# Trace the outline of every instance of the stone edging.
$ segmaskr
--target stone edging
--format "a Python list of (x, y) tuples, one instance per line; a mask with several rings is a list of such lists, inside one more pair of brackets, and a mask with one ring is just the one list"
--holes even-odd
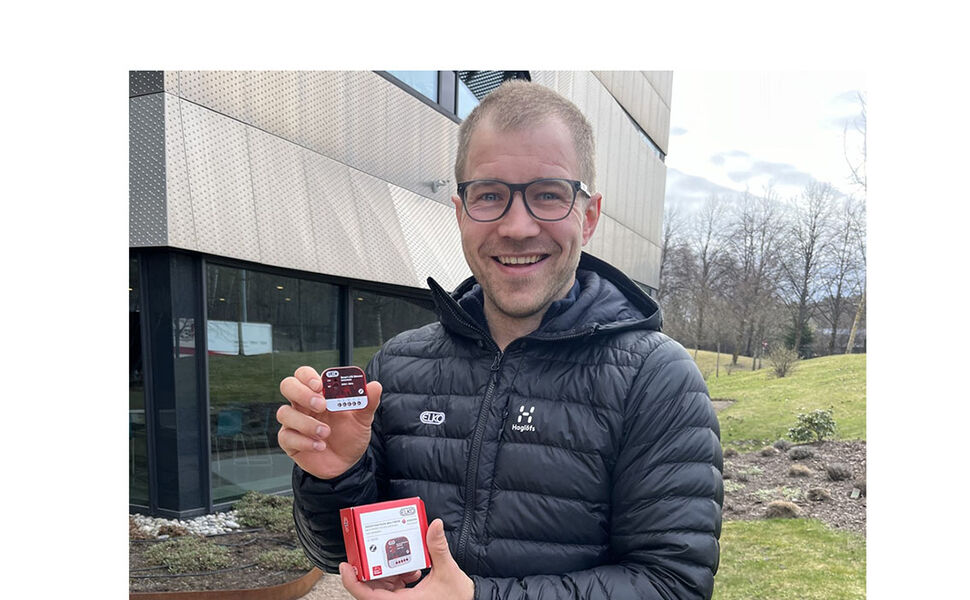
[(129, 594), (130, 600), (295, 600), (307, 594), (323, 574), (321, 570), (315, 567), (310, 572), (299, 578), (286, 583), (268, 587), (236, 590), (212, 590), (169, 592), (133, 592)]

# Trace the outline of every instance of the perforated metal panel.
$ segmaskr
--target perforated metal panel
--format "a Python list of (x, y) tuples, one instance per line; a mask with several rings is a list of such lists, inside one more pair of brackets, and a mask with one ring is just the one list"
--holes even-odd
[(181, 106), (183, 102), (176, 97), (169, 94), (164, 94), (166, 119), (165, 137), (168, 237), (168, 245), (179, 248), (195, 249), (199, 247), (195, 224), (188, 171), (188, 161), (185, 150), (186, 145)]
[(163, 71), (129, 71), (129, 94), (131, 97), (155, 93), (163, 91)]
[(129, 98), (129, 245), (133, 247), (165, 245), (167, 241), (166, 212), (165, 110), (162, 93)]

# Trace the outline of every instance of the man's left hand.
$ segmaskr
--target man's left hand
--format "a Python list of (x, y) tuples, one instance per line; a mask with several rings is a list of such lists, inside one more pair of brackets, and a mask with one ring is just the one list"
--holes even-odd
[(397, 598), (410, 600), (437, 599), (474, 600), (474, 583), (460, 568), (450, 553), (441, 519), (436, 519), (429, 525), (426, 542), (432, 561), (432, 568), (429, 574), (413, 588), (405, 588), (403, 581), (398, 585), (388, 585), (380, 580), (369, 582), (362, 582), (357, 580), (352, 567), (347, 563), (341, 563), (339, 567), (342, 584), (356, 600), (375, 600)]

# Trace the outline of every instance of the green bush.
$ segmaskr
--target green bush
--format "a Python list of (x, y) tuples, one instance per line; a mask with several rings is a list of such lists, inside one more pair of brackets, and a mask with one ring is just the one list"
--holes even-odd
[(260, 554), (257, 560), (260, 566), (268, 569), (289, 571), (294, 570), (307, 571), (311, 569), (313, 565), (309, 561), (301, 549), (276, 549)]
[(788, 434), (790, 438), (796, 442), (822, 441), (826, 437), (830, 437), (834, 435), (836, 431), (836, 425), (831, 409), (818, 409), (808, 413), (800, 413), (797, 417), (797, 424), (793, 427), (789, 428)]
[(229, 550), (225, 547), (217, 545), (197, 536), (188, 535), (176, 538), (155, 545), (145, 552), (145, 557), (154, 562), (165, 566), (171, 573), (185, 573), (218, 570), (231, 566), (231, 558)]
[(294, 526), (292, 510), (292, 498), (287, 496), (269, 495), (253, 491), (249, 491), (233, 506), (237, 513), (237, 519), (242, 526), (253, 528), (265, 528), (271, 531), (283, 533), (294, 530)]
[(773, 349), (768, 352), (768, 358), (773, 372), (777, 377), (782, 378), (790, 374), (794, 369), (799, 358), (798, 354), (793, 349), (782, 346)]

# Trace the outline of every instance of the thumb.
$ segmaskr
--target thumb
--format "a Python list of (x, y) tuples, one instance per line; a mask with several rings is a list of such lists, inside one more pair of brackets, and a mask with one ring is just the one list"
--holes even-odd
[(443, 522), (440, 518), (435, 520), (429, 525), (426, 538), (428, 550), (431, 558), (433, 566), (444, 566), (455, 562), (450, 552), (447, 540), (444, 531)]
[(366, 383), (366, 394), (368, 399), (367, 406), (363, 409), (353, 413), (365, 422), (368, 426), (373, 419), (375, 413), (380, 402), (382, 391), (382, 386), (377, 380)]

